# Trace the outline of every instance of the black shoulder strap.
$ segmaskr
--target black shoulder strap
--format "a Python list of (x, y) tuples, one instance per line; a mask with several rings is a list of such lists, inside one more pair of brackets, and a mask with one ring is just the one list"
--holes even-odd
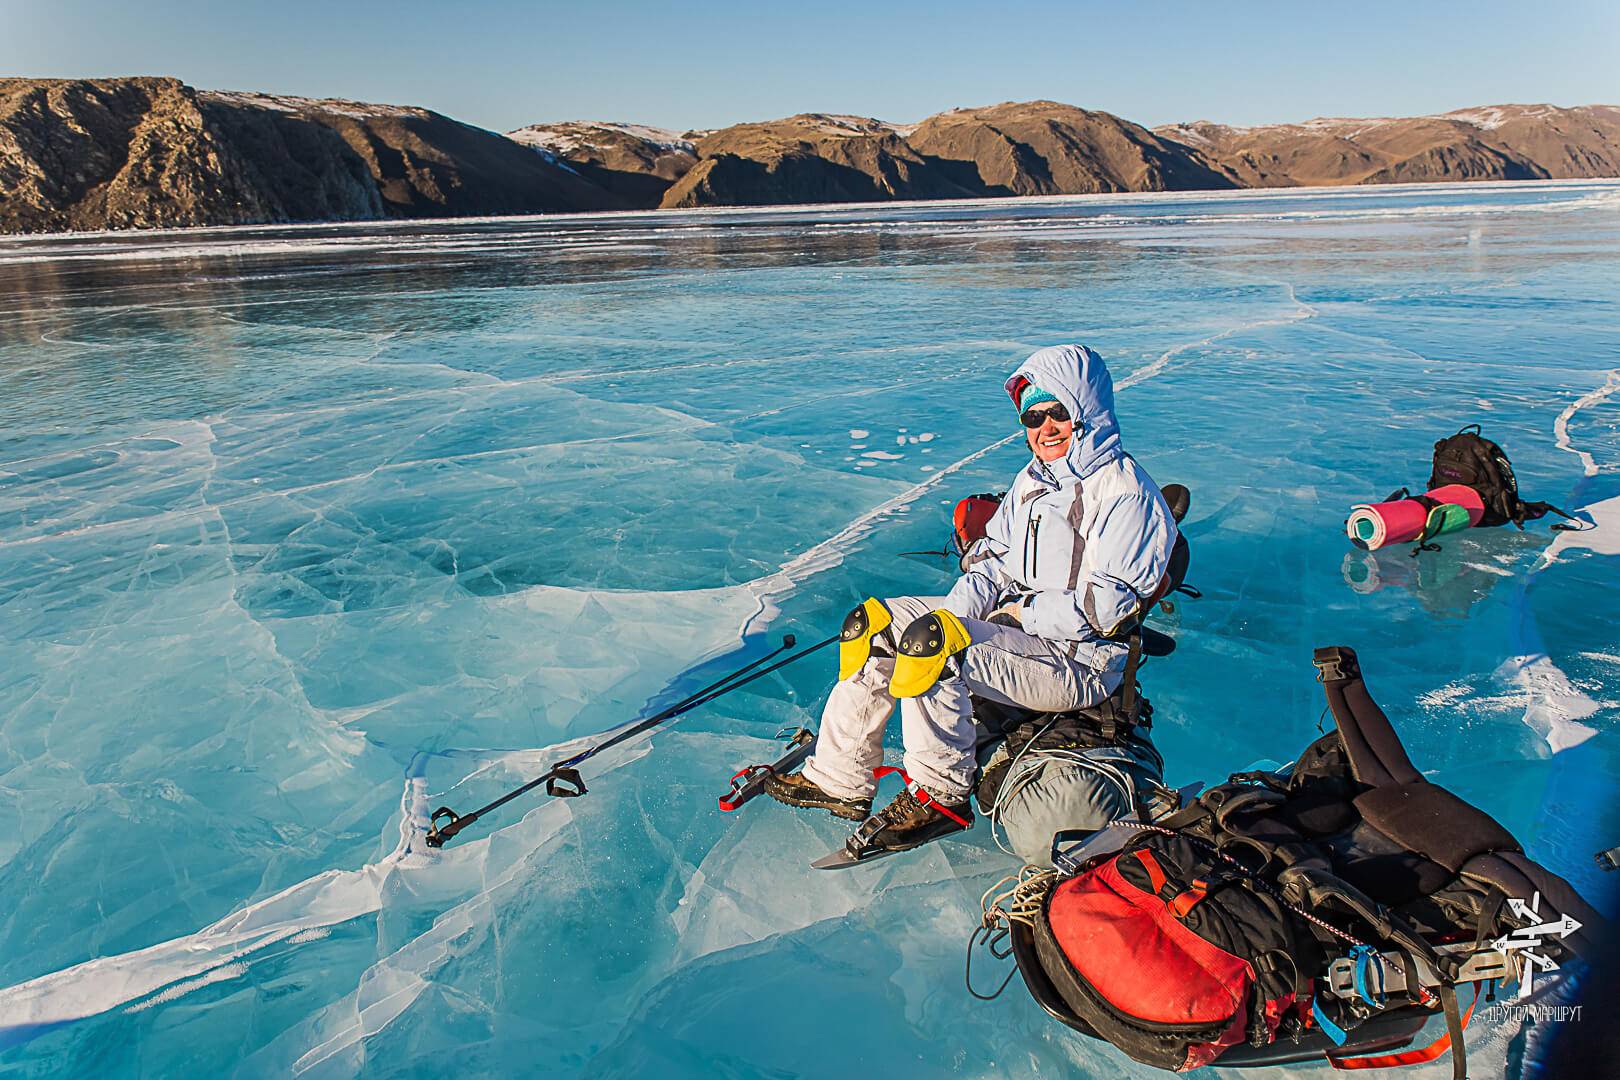
[(1128, 652), (1122, 685), (1121, 706), (1127, 724), (1133, 722), (1137, 701), (1137, 675), (1142, 654), (1142, 636), (1140, 627), (1136, 627), (1128, 636)]
[(1585, 531), (1594, 527), (1591, 523), (1575, 517), (1559, 507), (1546, 502), (1524, 502), (1520, 504), (1523, 520), (1537, 520), (1550, 512), (1565, 519), (1565, 522), (1554, 523), (1551, 527), (1554, 531)]
[(1415, 539), (1415, 546), (1410, 554), (1413, 558), (1425, 551), (1440, 551), (1442, 546), (1430, 542), (1432, 535), (1430, 528), (1436, 522), (1431, 513), (1437, 506), (1442, 505), (1438, 501), (1426, 495), (1408, 496), (1412, 501), (1416, 501), (1425, 507), (1426, 515), (1424, 524), (1419, 534)]
[(1355, 651), (1347, 647), (1334, 646), (1316, 649), (1313, 658), (1355, 779), (1370, 787), (1415, 783), (1424, 779), (1412, 763), (1387, 717), (1371, 698), (1363, 681)]
[(1453, 1080), (1467, 1080), (1466, 1052), (1465, 1048), (1463, 1023), (1454, 985), (1442, 983), (1438, 990), (1444, 1012), (1452, 1062), (1452, 1072)]

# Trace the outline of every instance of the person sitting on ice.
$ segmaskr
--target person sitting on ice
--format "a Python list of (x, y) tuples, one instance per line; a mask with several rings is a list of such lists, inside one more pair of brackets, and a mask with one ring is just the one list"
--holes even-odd
[[(1149, 475), (1122, 447), (1109, 372), (1099, 355), (1082, 345), (1060, 345), (1034, 352), (1005, 382), (1034, 457), (1013, 480), (981, 539), (962, 557), (963, 573), (947, 596), (870, 598), (848, 615), (841, 634), (839, 680), (826, 701), (814, 752), (800, 772), (767, 779), (764, 790), (780, 802), (860, 821), (870, 814), (887, 721), (900, 701), (906, 788), (851, 839), (861, 854), (903, 850), (971, 826), (969, 796), (975, 783), (977, 738), (970, 696), (1048, 714), (1098, 705), (1123, 692), (1129, 636), (1163, 589), (1178, 529), (1164, 497)], [(1100, 770), (1078, 774), (1096, 789), (1079, 797), (1111, 804), (1101, 820), (1059, 823), (1058, 828), (1099, 828), (1121, 810)]]

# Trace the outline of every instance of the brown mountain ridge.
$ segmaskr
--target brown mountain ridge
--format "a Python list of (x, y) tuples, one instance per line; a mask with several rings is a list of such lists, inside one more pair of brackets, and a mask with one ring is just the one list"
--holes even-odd
[(1200, 153), (1243, 187), (1271, 187), (1482, 180), (1564, 179), (1620, 176), (1620, 107), (1599, 105), (1565, 109), (1547, 105), (1503, 105), (1460, 110), (1437, 116), (1371, 119), (1316, 119), (1306, 123), (1239, 128), (1204, 122), (1159, 127), (1157, 133)]
[(1340, 119), (1240, 128), (1202, 121), (1148, 129), (1111, 114), (1045, 100), (950, 110), (906, 126), (866, 117), (813, 113), (701, 132), (677, 133), (635, 124), (582, 122), (530, 125), (504, 136), (416, 107), (194, 89), (170, 77), (85, 80), (0, 79), (0, 233), (533, 213), (630, 208), (726, 206), (1436, 181), (1620, 177), (1620, 106), (1492, 105), (1415, 118)]
[(626, 207), (631, 202), (495, 133), (478, 129), (424, 109), (263, 95), (198, 91), (169, 77), (96, 80), (0, 79), (0, 233), (523, 213)]

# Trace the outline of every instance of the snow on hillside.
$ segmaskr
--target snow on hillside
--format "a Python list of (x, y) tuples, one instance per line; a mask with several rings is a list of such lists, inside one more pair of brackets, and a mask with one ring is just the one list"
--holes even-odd
[(343, 99), (314, 99), (305, 97), (237, 91), (200, 91), (199, 97), (228, 104), (250, 106), (290, 113), (317, 111), (359, 119), (383, 116), (408, 117), (426, 117), (431, 115), (429, 110), (417, 107), (357, 102)]
[(641, 124), (610, 122), (571, 121), (548, 124), (530, 125), (507, 133), (508, 137), (520, 143), (560, 155), (567, 155), (583, 149), (604, 149), (603, 134), (611, 132), (648, 143), (664, 152), (695, 154), (693, 142), (676, 132)]

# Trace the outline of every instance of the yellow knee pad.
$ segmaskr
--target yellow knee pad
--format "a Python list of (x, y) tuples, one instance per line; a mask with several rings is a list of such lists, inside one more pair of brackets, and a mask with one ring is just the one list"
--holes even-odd
[(839, 677), (841, 681), (849, 678), (864, 667), (871, 654), (871, 639), (892, 624), (892, 615), (877, 598), (869, 598), (859, 606), (851, 610), (844, 621), (840, 634), (839, 657)]
[(898, 648), (895, 668), (890, 684), (890, 693), (897, 698), (918, 697), (935, 685), (952, 655), (964, 651), (971, 643), (970, 636), (959, 618), (948, 610), (936, 609), (912, 622), (902, 634)]

